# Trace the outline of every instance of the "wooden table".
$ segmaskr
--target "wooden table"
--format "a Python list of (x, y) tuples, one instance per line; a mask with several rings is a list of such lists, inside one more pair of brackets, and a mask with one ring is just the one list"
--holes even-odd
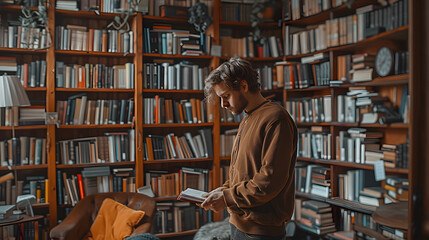
[(14, 221), (0, 223), (0, 227), (4, 227), (6, 226), (18, 224), (16, 239), (18, 240), (22, 240), (24, 236), (24, 231), (23, 227), (24, 223), (30, 222), (34, 222), (35, 234), (35, 240), (38, 240), (38, 235), (39, 237), (38, 230), (38, 220), (43, 219), (43, 216), (41, 215), (36, 215), (33, 217), (26, 215), (20, 215), (21, 219)]

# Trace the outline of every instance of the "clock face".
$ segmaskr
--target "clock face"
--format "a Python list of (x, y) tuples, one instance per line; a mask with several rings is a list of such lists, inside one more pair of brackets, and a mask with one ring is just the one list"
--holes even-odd
[(386, 47), (381, 47), (377, 53), (375, 63), (376, 72), (381, 76), (383, 77), (389, 75), (392, 70), (393, 66), (393, 54), (391, 50), (390, 49)]

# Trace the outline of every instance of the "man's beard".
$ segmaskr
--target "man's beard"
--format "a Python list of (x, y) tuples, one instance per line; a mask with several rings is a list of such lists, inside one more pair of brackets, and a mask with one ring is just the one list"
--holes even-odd
[(234, 115), (238, 115), (242, 113), (247, 106), (248, 105), (248, 101), (241, 92), (239, 95), (239, 97), (237, 103), (238, 105), (233, 108), (231, 112)]

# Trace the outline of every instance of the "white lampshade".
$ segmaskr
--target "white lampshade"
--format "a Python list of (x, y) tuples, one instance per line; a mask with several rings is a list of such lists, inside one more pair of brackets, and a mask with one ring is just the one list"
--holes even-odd
[(17, 76), (13, 76), (3, 75), (5, 76), (0, 76), (0, 107), (11, 107), (26, 106), (30, 106), (30, 103), (27, 95), (18, 77)]

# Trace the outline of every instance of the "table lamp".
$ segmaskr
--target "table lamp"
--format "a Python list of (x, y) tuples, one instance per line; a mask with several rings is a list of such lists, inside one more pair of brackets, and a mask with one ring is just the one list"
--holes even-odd
[[(19, 78), (16, 76), (4, 75), (0, 77), (0, 107), (14, 107), (31, 106), (27, 95), (21, 83)], [(14, 117), (15, 114), (12, 113), (12, 139), (13, 149), (16, 150), (17, 144), (17, 139), (15, 138)], [(16, 163), (14, 163), (15, 169), (14, 167), (15, 175), (15, 186), (17, 181), (16, 174)]]

